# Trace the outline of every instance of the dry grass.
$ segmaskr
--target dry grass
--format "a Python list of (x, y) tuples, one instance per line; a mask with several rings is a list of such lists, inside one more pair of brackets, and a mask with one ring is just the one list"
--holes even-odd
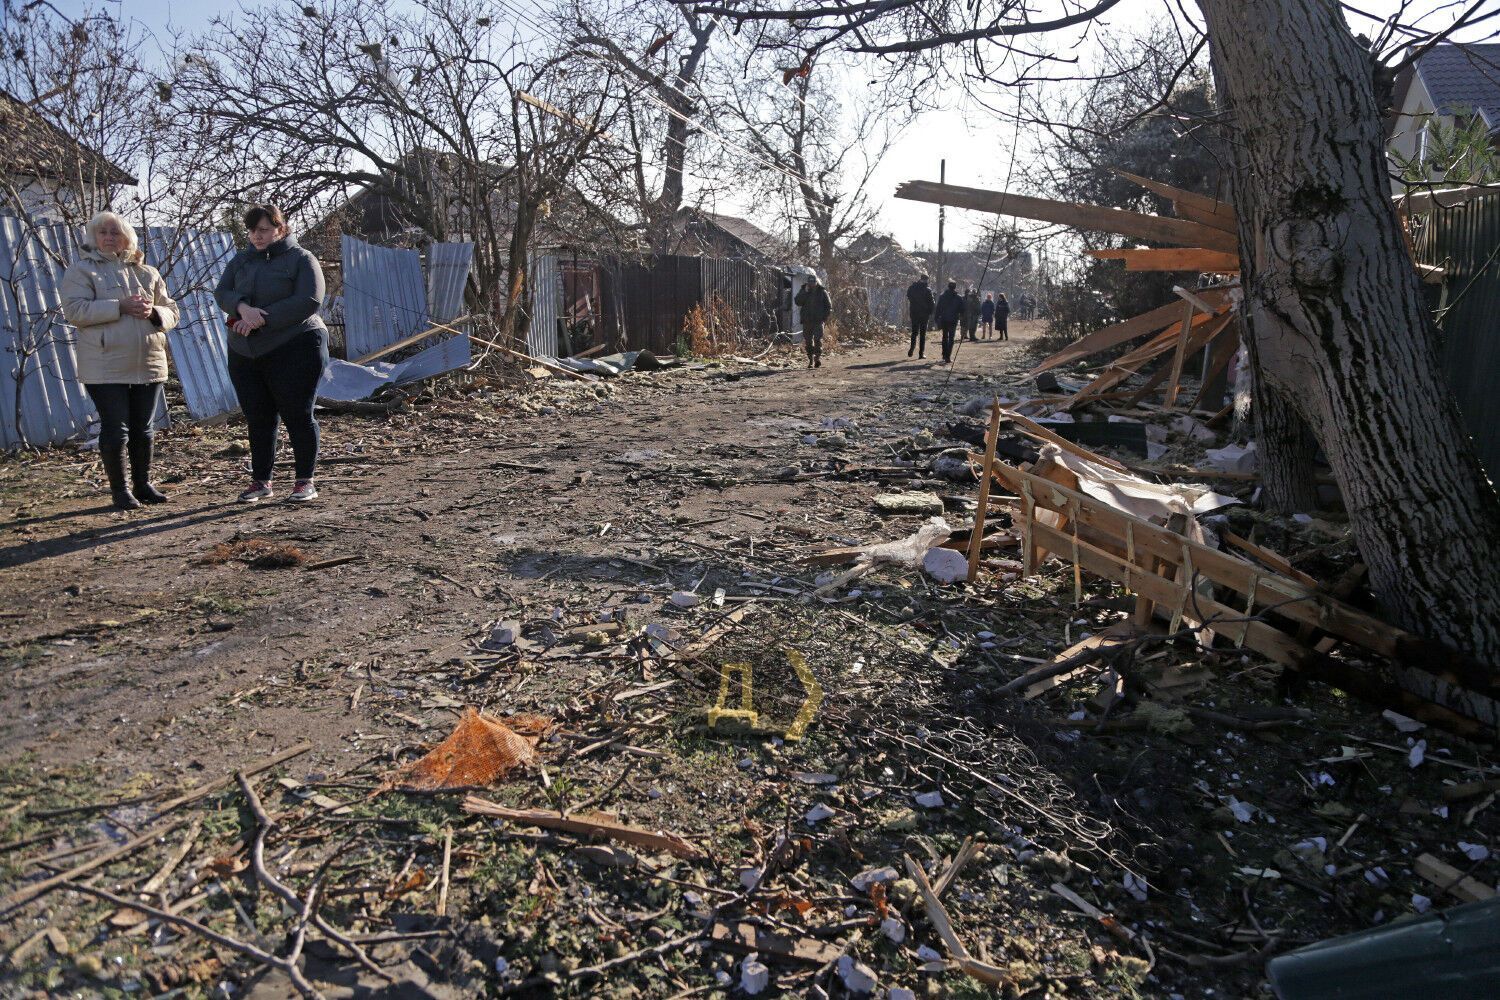
[(246, 538), (217, 544), (200, 562), (210, 565), (220, 565), (233, 561), (241, 562), (253, 568), (262, 569), (288, 568), (304, 564), (307, 560), (307, 554), (294, 545), (257, 538)]

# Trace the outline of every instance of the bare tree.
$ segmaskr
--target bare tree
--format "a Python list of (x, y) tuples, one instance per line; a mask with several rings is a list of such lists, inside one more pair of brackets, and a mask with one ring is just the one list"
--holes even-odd
[[(1373, 60), (1354, 38), (1337, 5), (1326, 0), (1199, 0), (1233, 149), (1231, 178), (1239, 219), (1248, 324), (1265, 384), (1308, 424), (1333, 465), (1377, 597), (1400, 625), (1500, 667), (1500, 501), (1476, 458), (1439, 369), (1433, 320), (1425, 306), (1389, 194)], [(1021, 38), (1079, 28), (1117, 5), (1118, 0), (1066, 5), (1057, 16), (1037, 18), (1030, 4), (1004, 0), (871, 0), (798, 10), (757, 2), (743, 9), (704, 3), (694, 9), (742, 19), (794, 20), (806, 25), (804, 50), (812, 53), (831, 46), (909, 59), (957, 44), (1013, 46)], [(1477, 2), (1464, 8), (1463, 18), (1489, 16)]]
[[(710, 65), (710, 45), (718, 26), (718, 19), (699, 15), (686, 7), (646, 0), (633, 0), (618, 8), (605, 3), (575, 3), (570, 13), (577, 30), (576, 42), (583, 51), (594, 53), (631, 77), (636, 85), (627, 91), (629, 139), (636, 154), (635, 175), (638, 186), (638, 207), (650, 246), (659, 252), (669, 248), (677, 214), (684, 203), (690, 142), (703, 129), (702, 119), (712, 111), (704, 106), (710, 99), (703, 80)], [(618, 25), (646, 26), (649, 30), (621, 40)], [(660, 145), (658, 157), (646, 152), (654, 142)], [(659, 178), (654, 192), (649, 173)]]
[(482, 0), (434, 0), (414, 8), (388, 0), (320, 1), (318, 5), (261, 8), (246, 16), (216, 21), (213, 29), (174, 52), (175, 73), (166, 88), (177, 126), (198, 145), (222, 151), (216, 170), (196, 173), (193, 182), (218, 189), (223, 204), (249, 198), (275, 200), (314, 220), (359, 191), (376, 192), (397, 207), (409, 226), (429, 239), (474, 241), (478, 310), (491, 312), (513, 330), (524, 330), (529, 310), (525, 270), (537, 218), (576, 175), (609, 127), (613, 73), (568, 57), (568, 45), (497, 17)]

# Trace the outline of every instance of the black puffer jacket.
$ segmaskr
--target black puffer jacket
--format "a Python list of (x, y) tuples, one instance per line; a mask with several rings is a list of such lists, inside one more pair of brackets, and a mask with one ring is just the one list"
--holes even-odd
[(964, 299), (954, 288), (948, 288), (938, 297), (934, 319), (939, 326), (945, 326), (956, 324), (962, 316), (964, 311)]
[(231, 352), (248, 357), (260, 357), (304, 333), (317, 332), (326, 346), (327, 330), (318, 312), (324, 296), (325, 284), (320, 265), (314, 254), (298, 245), (294, 237), (287, 236), (261, 251), (250, 248), (241, 251), (228, 264), (215, 290), (217, 304), (230, 318), (237, 318), (239, 305), (243, 303), (266, 310), (266, 324), (246, 337), (230, 332), (228, 343)]

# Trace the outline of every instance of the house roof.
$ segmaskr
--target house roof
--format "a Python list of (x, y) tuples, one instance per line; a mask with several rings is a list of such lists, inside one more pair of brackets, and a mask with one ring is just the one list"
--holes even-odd
[(693, 215), (721, 230), (761, 255), (768, 258), (783, 258), (788, 256), (788, 246), (744, 218), (718, 214), (700, 210), (691, 210)]
[(892, 237), (881, 234), (866, 232), (850, 243), (844, 252), (866, 275), (891, 280), (910, 280), (925, 272), (927, 268), (926, 263), (908, 252)]
[(109, 185), (135, 185), (137, 180), (98, 152), (64, 132), (31, 107), (7, 92), (0, 90), (0, 133), (7, 137), (0, 149), (0, 170), (19, 175), (62, 179), (74, 163), (82, 166), (83, 170)]
[(1450, 44), (1436, 45), (1418, 59), (1416, 71), (1438, 111), (1448, 113), (1470, 110), (1477, 111), (1489, 130), (1500, 128), (1500, 43), (1474, 44)]

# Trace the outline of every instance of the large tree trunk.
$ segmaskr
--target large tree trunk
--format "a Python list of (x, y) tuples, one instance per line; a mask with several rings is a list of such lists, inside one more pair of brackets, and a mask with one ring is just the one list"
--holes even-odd
[(1246, 299), (1262, 377), (1309, 423), (1332, 465), (1377, 597), (1399, 625), (1500, 667), (1500, 500), (1485, 477), (1440, 371), (1433, 327), (1391, 203), (1369, 55), (1355, 42), (1332, 0), (1198, 0), (1208, 22), (1214, 64), (1232, 129), (1234, 198), (1240, 217)]

